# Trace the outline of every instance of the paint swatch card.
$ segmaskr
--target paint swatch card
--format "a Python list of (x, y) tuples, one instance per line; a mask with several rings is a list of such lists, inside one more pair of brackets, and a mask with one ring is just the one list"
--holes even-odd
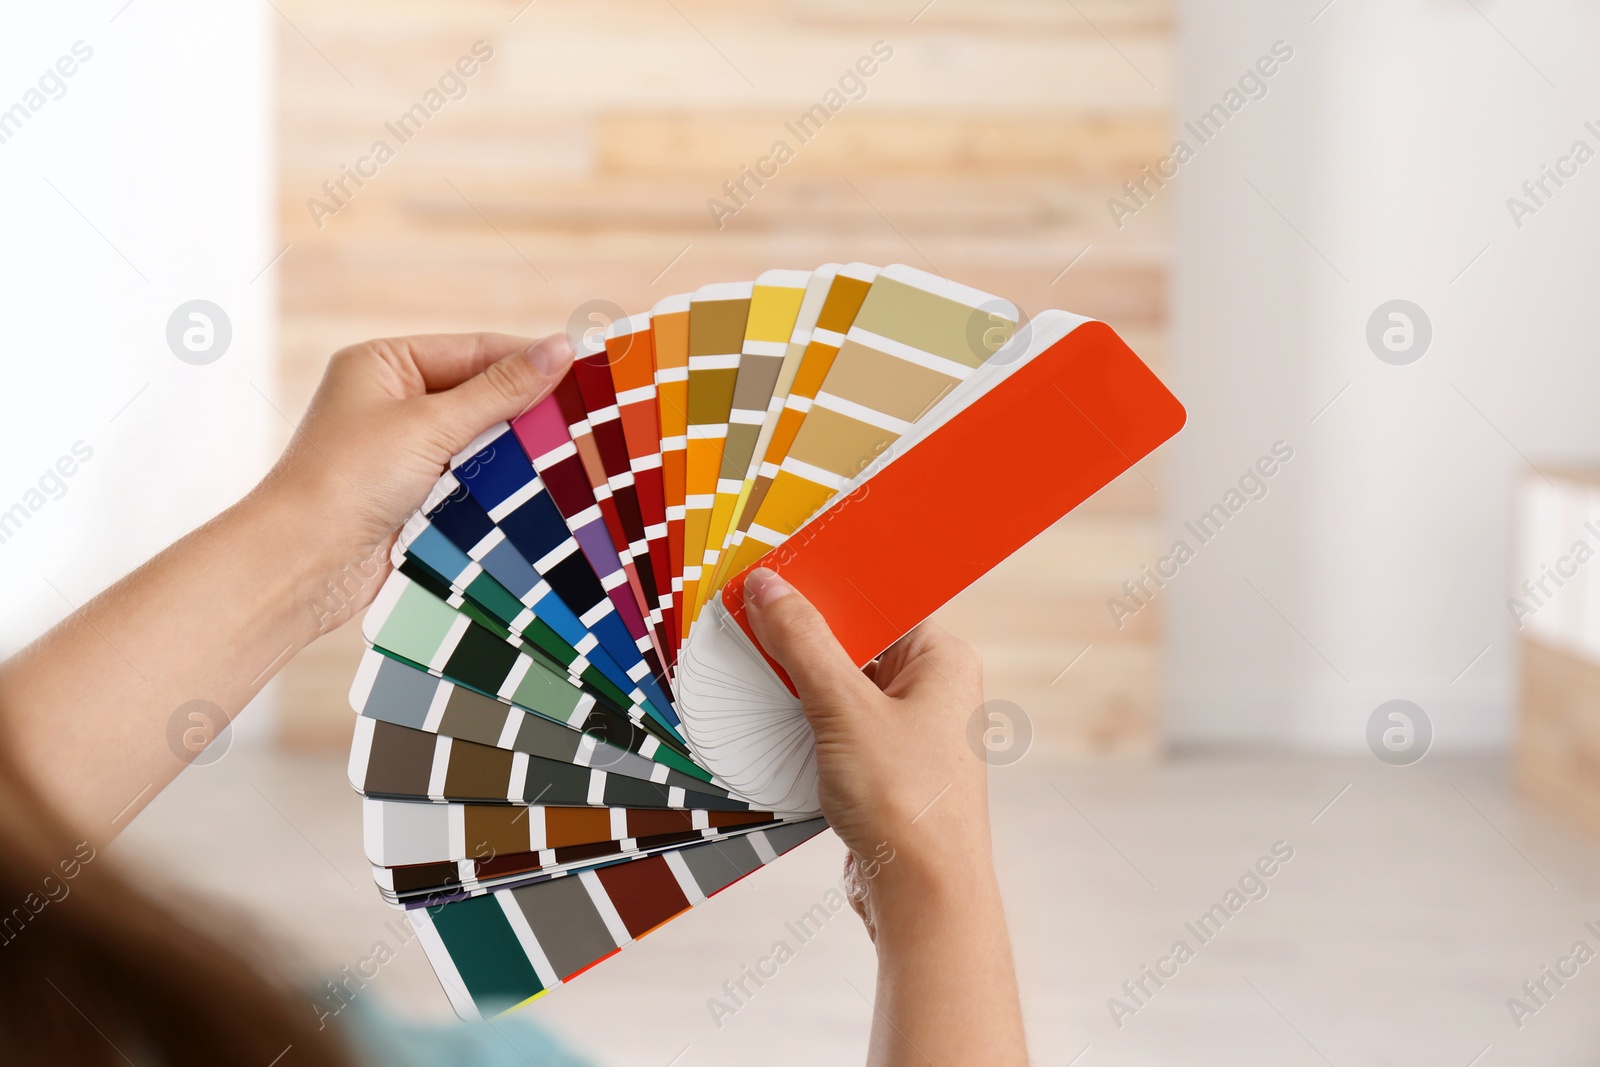
[(381, 899), (408, 915), (453, 1005), (464, 1017), (488, 1017), (545, 994), (820, 832), (814, 739), (788, 679), (753, 638), (743, 611), (743, 581), (757, 563), (774, 568), (816, 604), (854, 660), (864, 665), (957, 593), (1169, 438), (1183, 424), (1183, 408), (1106, 325), (1058, 311), (1028, 321), (1002, 298), (902, 265), (852, 264), (777, 270), (667, 298), (585, 341), (568, 376), (537, 406), (484, 432), (458, 455), (393, 546), (393, 571), (367, 613), (350, 701), (356, 714), (348, 777), (364, 798), (365, 849)]
[[(581, 362), (596, 382), (585, 395), (597, 394), (591, 404), (601, 401), (607, 387), (597, 379), (602, 367), (609, 377), (628, 468), (632, 476), (644, 547), (650, 566), (647, 594), (655, 597), (649, 607), (670, 670), (677, 652), (677, 617), (672, 605), (672, 557), (668, 539), (662, 434), (657, 389), (653, 331), (648, 314), (615, 321), (606, 330), (603, 353), (588, 354)], [(642, 553), (635, 545), (635, 558)]]
[(641, 937), (763, 867), (826, 828), (821, 819), (814, 819), (729, 840), (695, 844), (670, 853), (604, 866), (518, 889), (500, 890), (481, 897), (406, 912), (453, 1006), (464, 1019), (491, 1017), (519, 1007), (572, 980)]
[[(968, 585), (1176, 433), (1185, 419), (1182, 407), (1139, 359), (1103, 324), (1058, 312), (1045, 312), (952, 404), (934, 407), (927, 423), (891, 445), (765, 561), (814, 603), (857, 664), (865, 665)], [(739, 796), (779, 811), (816, 805), (815, 767), (808, 728), (788, 680), (757, 646), (743, 611), (743, 573), (730, 582), (682, 652), (678, 690), (681, 723), (696, 757)]]
[(670, 581), (671, 613), (675, 624), (667, 636), (674, 646), (680, 645), (683, 630), (681, 601), (684, 581), (687, 478), (687, 453), (690, 296), (686, 294), (665, 298), (651, 312), (652, 353), (655, 360), (656, 403), (661, 437), (660, 446), (663, 493), (671, 574)]
[(741, 362), (745, 333), (755, 288), (754, 283), (730, 283), (705, 286), (694, 294), (689, 311), (686, 441), (683, 592), (679, 601), (680, 639), (686, 636), (699, 602), (704, 556)]

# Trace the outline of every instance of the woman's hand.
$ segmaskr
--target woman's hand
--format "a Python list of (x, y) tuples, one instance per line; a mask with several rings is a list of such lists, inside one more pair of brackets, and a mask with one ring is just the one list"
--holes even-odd
[(987, 813), (986, 762), (968, 743), (968, 725), (983, 703), (981, 664), (972, 648), (930, 623), (916, 628), (864, 671), (858, 670), (815, 608), (773, 571), (758, 567), (745, 581), (746, 606), (756, 636), (792, 679), (816, 738), (820, 800), (830, 824), (851, 851), (846, 862), (846, 886), (877, 947), (880, 966), (869, 1063), (877, 1065), (930, 1063), (1016, 1065), (1028, 1063), (1010, 950), (993, 866)]
[(899, 865), (916, 867), (924, 876), (958, 868), (989, 856), (986, 763), (967, 743), (967, 726), (983, 704), (981, 662), (972, 647), (933, 624), (924, 622), (863, 671), (856, 667), (814, 607), (773, 572), (759, 567), (747, 580), (746, 597), (753, 628), (766, 650), (789, 672), (816, 738), (820, 798), (831, 826), (865, 867), (888, 845)]
[(545, 397), (571, 363), (571, 346), (560, 335), (540, 342), (493, 334), (382, 339), (337, 352), (287, 452), (265, 480), (243, 500), (153, 558), (4, 664), (0, 672), (0, 729), (45, 796), (93, 841), (108, 841), (199, 752), (190, 740), (204, 722), (207, 743), (299, 649), (370, 602), (389, 568), (388, 550), (399, 527), (420, 504), (454, 455), (495, 422), (512, 418)]
[[(564, 334), (537, 341), (500, 334), (462, 334), (380, 339), (345, 348), (333, 355), (318, 389), (284, 455), (256, 493), (288, 496), (301, 515), (316, 516), (322, 565), (336, 569), (378, 556), (386, 574), (387, 550), (400, 526), (418, 508), (453, 456), (493, 423), (511, 419), (544, 398), (570, 367), (573, 349)], [(365, 581), (345, 615), (366, 605), (381, 582)]]

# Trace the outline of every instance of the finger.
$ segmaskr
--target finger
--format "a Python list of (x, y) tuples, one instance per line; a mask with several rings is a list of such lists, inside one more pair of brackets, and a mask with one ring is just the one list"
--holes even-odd
[(745, 581), (746, 610), (762, 647), (783, 667), (795, 685), (797, 693), (809, 714), (815, 704), (834, 704), (837, 698), (873, 688), (834, 636), (820, 613), (799, 593), (772, 570), (758, 566)]
[(501, 421), (512, 419), (545, 398), (570, 367), (573, 356), (571, 344), (564, 335), (558, 334), (492, 362), (478, 374), (452, 389), (429, 398), (433, 413), (453, 451), (463, 448), (487, 427)]
[(517, 353), (526, 351), (534, 342), (531, 338), (495, 333), (421, 335), (384, 339), (370, 343), (396, 365), (396, 370), (422, 387), (419, 391), (433, 393), (451, 389), (480, 374), (489, 366)]

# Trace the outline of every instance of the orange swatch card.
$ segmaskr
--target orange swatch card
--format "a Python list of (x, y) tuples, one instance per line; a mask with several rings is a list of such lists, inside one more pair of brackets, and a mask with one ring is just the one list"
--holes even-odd
[[(756, 564), (772, 568), (817, 606), (856, 663), (864, 666), (962, 590), (1174, 435), (1186, 420), (1183, 406), (1106, 324), (1086, 320), (830, 506)], [(747, 567), (722, 590), (723, 606), (758, 648), (744, 613), (743, 590)]]

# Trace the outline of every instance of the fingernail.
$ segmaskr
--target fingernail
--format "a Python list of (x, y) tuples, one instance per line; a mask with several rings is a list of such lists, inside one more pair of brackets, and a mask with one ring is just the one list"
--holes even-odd
[(526, 352), (526, 356), (536, 371), (543, 376), (551, 378), (561, 377), (573, 360), (573, 350), (570, 342), (564, 334), (555, 334), (532, 345)]
[(757, 608), (765, 608), (777, 600), (794, 592), (793, 587), (772, 570), (765, 567), (759, 567), (750, 572), (745, 581), (745, 594), (747, 605)]

